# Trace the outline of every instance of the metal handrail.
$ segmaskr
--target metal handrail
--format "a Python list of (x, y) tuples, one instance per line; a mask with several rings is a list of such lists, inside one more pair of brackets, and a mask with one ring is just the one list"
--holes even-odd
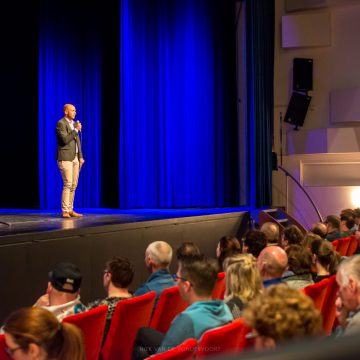
[[(280, 165), (277, 168), (283, 171), (287, 177), (289, 177), (297, 184), (307, 197), (315, 210), (321, 222), (323, 222), (323, 219), (317, 207), (314, 202), (310, 196), (304, 188), (296, 178), (290, 173)], [(288, 208), (288, 191), (287, 182), (286, 185), (286, 208)]]

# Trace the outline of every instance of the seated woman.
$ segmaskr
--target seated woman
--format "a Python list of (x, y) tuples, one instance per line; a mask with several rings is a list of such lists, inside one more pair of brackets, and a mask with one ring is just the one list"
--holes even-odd
[(311, 251), (313, 255), (313, 261), (316, 267), (316, 275), (312, 276), (315, 283), (327, 278), (332, 275), (336, 274), (337, 267), (340, 261), (340, 256), (337, 252), (333, 250), (333, 246), (329, 241), (320, 239), (322, 240), (314, 240), (311, 244)]
[(218, 243), (216, 250), (216, 257), (218, 260), (219, 267), (219, 271), (223, 271), (223, 263), (226, 258), (240, 253), (241, 251), (241, 246), (239, 241), (236, 237), (232, 236), (223, 236)]
[(68, 323), (60, 323), (54, 315), (46, 309), (38, 307), (33, 307), (29, 308), (23, 308), (12, 313), (6, 320), (3, 329), (5, 333), (6, 351), (11, 358), (21, 360), (29, 359), (48, 360), (52, 359), (63, 360), (85, 360), (85, 354), (82, 334), (76, 326)]
[(107, 298), (98, 300), (88, 304), (87, 309), (89, 310), (102, 305), (108, 305), (108, 312), (105, 326), (103, 342), (105, 339), (110, 327), (112, 317), (115, 309), (118, 302), (125, 299), (131, 298), (133, 295), (127, 290), (132, 281), (134, 276), (134, 267), (127, 258), (114, 256), (107, 261), (104, 272), (103, 283), (105, 289), (107, 293)]
[(256, 264), (256, 259), (250, 254), (239, 254), (228, 258), (224, 262), (226, 274), (226, 279), (225, 302), (229, 307), (234, 318), (238, 318), (242, 316), (242, 311), (247, 303), (261, 293), (263, 286), (261, 276)]
[(288, 256), (288, 271), (284, 273), (283, 277), (283, 281), (287, 283), (291, 287), (298, 290), (303, 288), (314, 283), (312, 279), (312, 274), (311, 270), (312, 262), (312, 257), (310, 251), (302, 246), (298, 245), (292, 245), (286, 248), (286, 252)]
[(292, 341), (299, 341), (309, 337), (321, 335), (323, 331), (322, 326), (322, 320), (320, 312), (316, 309), (312, 299), (301, 292), (282, 284), (267, 287), (263, 293), (250, 302), (244, 311), (244, 315), (245, 323), (252, 328), (252, 333), (255, 341), (255, 350), (259, 351), (261, 350), (272, 349), (282, 344)]

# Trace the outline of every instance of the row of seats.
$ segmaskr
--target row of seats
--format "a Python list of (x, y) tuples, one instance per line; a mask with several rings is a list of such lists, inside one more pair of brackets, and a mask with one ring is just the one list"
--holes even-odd
[(351, 256), (354, 254), (358, 247), (358, 242), (354, 234), (350, 236), (345, 238), (337, 239), (339, 240), (334, 240), (332, 243), (334, 250), (338, 252), (341, 256)]

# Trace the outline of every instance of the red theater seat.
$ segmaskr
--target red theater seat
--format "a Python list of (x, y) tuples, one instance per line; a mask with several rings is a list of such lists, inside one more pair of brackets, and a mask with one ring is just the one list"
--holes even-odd
[(212, 293), (212, 298), (214, 299), (218, 299), (222, 300), (224, 299), (225, 287), (225, 272), (220, 272), (218, 274), (216, 283)]
[(322, 311), (328, 287), (330, 281), (329, 279), (325, 279), (315, 284), (309, 285), (303, 288), (302, 291), (313, 300), (316, 308), (320, 311)]
[(4, 334), (0, 334), (0, 360), (11, 360), (12, 358), (5, 353), (5, 338)]
[(168, 330), (173, 319), (188, 306), (181, 297), (179, 291), (178, 286), (173, 286), (175, 287), (168, 288), (162, 291), (158, 301), (152, 318), (149, 326), (161, 332), (166, 333)]
[(246, 344), (245, 335), (251, 330), (244, 325), (243, 319), (240, 318), (235, 320), (232, 322), (221, 327), (209, 330), (204, 333), (201, 338), (199, 342), (198, 347), (195, 358), (197, 359), (203, 358), (212, 355), (230, 353), (237, 353), (244, 349)]
[(63, 319), (63, 322), (70, 323), (75, 325), (82, 330), (84, 336), (84, 340), (86, 355), (86, 360), (98, 360), (101, 348), (102, 341), (104, 333), (105, 323), (108, 309), (107, 305), (103, 305), (93, 309), (86, 312), (70, 316)]
[(195, 352), (197, 346), (197, 342), (196, 339), (188, 339), (181, 344), (165, 352), (158, 354), (152, 356), (147, 358), (149, 360), (183, 360), (192, 359)]
[(116, 306), (112, 319), (109, 331), (102, 350), (102, 360), (130, 360), (132, 353), (134, 341), (137, 333), (141, 327), (145, 327), (149, 325), (151, 315), (153, 307), (155, 301), (156, 293), (152, 291), (144, 295), (120, 301)]

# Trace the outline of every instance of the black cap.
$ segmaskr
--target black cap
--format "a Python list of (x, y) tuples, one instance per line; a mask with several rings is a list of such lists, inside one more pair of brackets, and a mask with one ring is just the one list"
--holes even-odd
[(64, 262), (62, 262), (57, 264), (53, 270), (49, 272), (49, 278), (52, 285), (56, 290), (69, 293), (75, 293), (79, 290), (81, 283), (82, 277), (79, 269), (75, 264)]

